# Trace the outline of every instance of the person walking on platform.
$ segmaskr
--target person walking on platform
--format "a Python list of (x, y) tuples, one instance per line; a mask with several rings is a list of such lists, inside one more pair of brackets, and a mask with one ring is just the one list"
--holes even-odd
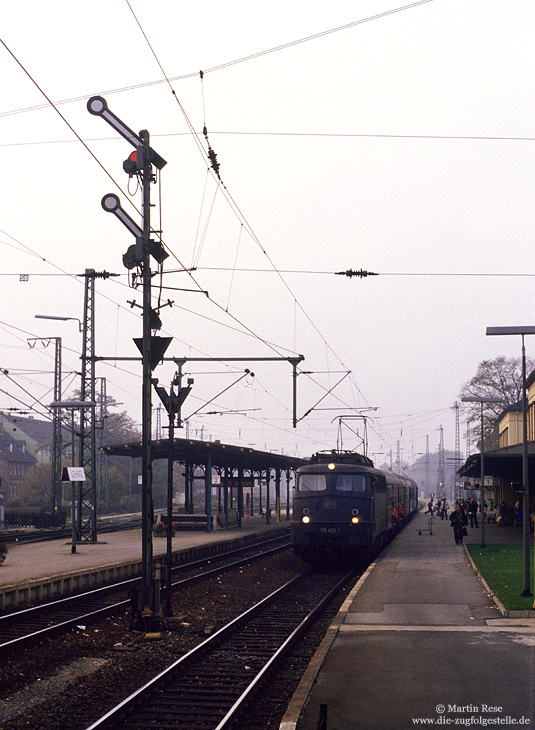
[(477, 517), (478, 505), (476, 501), (472, 498), (468, 506), (468, 516), (470, 520), (470, 525), (473, 529), (473, 527), (478, 528), (478, 521)]
[(505, 526), (507, 515), (508, 508), (504, 500), (502, 499), (499, 506), (499, 516), (497, 522), (498, 526)]
[(440, 514), (441, 519), (444, 520), (448, 515), (448, 510), (447, 501), (445, 497), (442, 500)]
[(433, 512), (433, 499), (431, 498), (428, 503), (428, 508), (425, 514), (431, 513), (432, 516)]
[(463, 538), (466, 533), (466, 518), (461, 509), (460, 504), (457, 504), (454, 512), (451, 513), (450, 517), (451, 527), (453, 528), (454, 532), (455, 543), (459, 545), (463, 543)]

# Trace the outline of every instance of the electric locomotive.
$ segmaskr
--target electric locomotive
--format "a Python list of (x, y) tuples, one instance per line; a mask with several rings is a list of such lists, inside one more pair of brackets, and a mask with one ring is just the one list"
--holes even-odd
[(293, 552), (307, 562), (312, 562), (329, 557), (363, 563), (373, 558), (415, 513), (418, 507), (418, 490), (415, 482), (409, 478), (376, 469), (368, 457), (353, 452), (332, 450), (315, 454), (309, 463), (296, 471), (297, 481), (294, 495), (291, 527)]

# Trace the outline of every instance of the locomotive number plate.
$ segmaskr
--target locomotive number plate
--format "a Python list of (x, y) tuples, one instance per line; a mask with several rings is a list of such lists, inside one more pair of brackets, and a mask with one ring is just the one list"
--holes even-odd
[(320, 529), (320, 533), (335, 534), (340, 534), (341, 532), (341, 528), (337, 527), (321, 527)]
[(324, 508), (327, 509), (336, 509), (336, 501), (332, 500), (326, 500), (324, 503)]

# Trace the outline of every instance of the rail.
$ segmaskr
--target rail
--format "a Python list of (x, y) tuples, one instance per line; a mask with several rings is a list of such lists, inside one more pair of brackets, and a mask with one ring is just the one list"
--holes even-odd
[(248, 706), (260, 687), (288, 651), (354, 573), (339, 574), (315, 572), (309, 569), (250, 608), (185, 655), (169, 666), (85, 730), (108, 730), (119, 727), (134, 726), (139, 730), (161, 726), (171, 729), (187, 727), (191, 730), (226, 730), (238, 722), (237, 718)]
[[(134, 578), (41, 605), (6, 614), (0, 617), (0, 651), (5, 652), (16, 649), (51, 635), (64, 632), (80, 623), (87, 624), (100, 618), (123, 610), (130, 605), (130, 598), (124, 598), (130, 588), (138, 582), (139, 578)], [(244, 562), (259, 559), (273, 553), (289, 548), (289, 537), (281, 536), (261, 540), (246, 546), (232, 549), (220, 555), (210, 555), (202, 559), (178, 565), (173, 568), (173, 573), (177, 580), (172, 583), (173, 587), (182, 586), (210, 576), (224, 570), (229, 570)]]

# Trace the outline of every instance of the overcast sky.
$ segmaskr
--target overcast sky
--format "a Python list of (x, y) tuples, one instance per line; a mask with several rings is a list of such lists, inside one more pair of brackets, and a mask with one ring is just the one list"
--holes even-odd
[[(187, 364), (185, 371), (196, 383), (181, 413), (189, 419), (189, 435), (304, 455), (340, 444), (338, 417), (367, 413), (368, 451), (380, 462), (399, 449), (409, 462), (430, 447), (435, 452), (442, 424), (446, 448), (454, 449), (454, 402), (482, 359), (520, 355), (520, 338), (486, 338), (486, 326), (535, 324), (533, 247), (535, 103), (533, 49), (535, 6), (526, 0), (434, 0), (403, 6), (381, 0), (303, 0), (174, 2), (170, 0), (94, 0), (84, 11), (68, 0), (21, 0), (2, 9), (0, 137), (0, 243), (1, 247), (0, 350), (0, 409), (32, 406), (37, 416), (52, 399), (53, 346), (28, 348), (27, 337), (62, 337), (64, 395), (78, 386), (80, 336), (76, 322), (39, 321), (35, 313), (82, 318), (83, 280), (76, 276), (88, 268), (121, 275), (96, 284), (96, 354), (103, 357), (137, 356), (132, 339), (141, 335), (140, 290), (131, 288), (121, 257), (135, 239), (99, 202), (105, 193), (116, 193), (131, 216), (139, 222), (140, 193), (121, 168), (132, 147), (85, 107), (91, 95), (104, 95), (111, 110), (135, 131), (149, 129), (152, 147), (168, 161), (153, 192), (152, 222), (170, 252), (162, 281), (154, 279), (155, 307), (161, 290), (163, 334), (174, 338), (167, 354), (182, 357), (305, 357), (298, 380), (298, 428), (291, 428), (292, 367), (286, 362)], [(106, 378), (108, 392), (139, 422), (141, 415), (140, 365), (109, 360), (98, 364), (97, 376)], [(219, 161), (222, 185), (207, 170), (203, 125)], [(167, 387), (177, 368), (165, 362), (153, 374)], [(352, 267), (380, 274), (363, 279), (333, 275)], [(342, 447), (355, 448), (358, 437), (344, 426)], [(363, 420), (347, 422), (363, 437)], [(527, 355), (534, 357), (535, 342), (527, 338)], [(256, 374), (239, 381), (246, 366)]]

